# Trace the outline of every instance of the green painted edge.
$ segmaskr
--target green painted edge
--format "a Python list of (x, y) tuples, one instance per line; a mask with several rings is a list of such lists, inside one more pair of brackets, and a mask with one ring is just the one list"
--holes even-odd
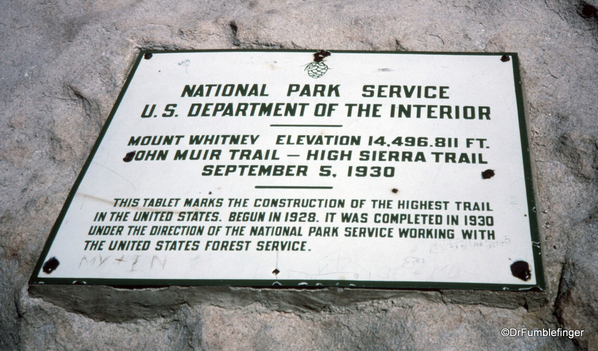
[(445, 282), (419, 282), (399, 281), (385, 282), (381, 281), (317, 280), (202, 280), (184, 279), (128, 279), (42, 278), (38, 277), (46, 256), (84, 176), (88, 169), (139, 65), (145, 54), (199, 53), (206, 52), (297, 52), (312, 53), (316, 50), (282, 50), (240, 49), (236, 50), (224, 49), (212, 50), (141, 50), (116, 101), (114, 106), (92, 149), (88, 158), (75, 182), (54, 225), (30, 279), (28, 284), (97, 285), (132, 287), (173, 286), (226, 286), (268, 288), (314, 288), (337, 287), (407, 289), (437, 290), (442, 289), (461, 289), (517, 291), (545, 291), (545, 284), (540, 245), (540, 237), (537, 218), (528, 143), (522, 85), (519, 70), (519, 61), (516, 53), (431, 52), (364, 51), (330, 50), (334, 53), (369, 54), (430, 55), (499, 56), (507, 55), (512, 58), (523, 155), (532, 242), (539, 243), (532, 246), (536, 279), (536, 285), (530, 284), (500, 284)]
[(102, 285), (118, 287), (124, 287), (131, 286), (137, 288), (173, 286), (225, 286), (259, 288), (293, 288), (306, 289), (334, 287), (361, 288), (404, 289), (419, 289), (428, 290), (451, 289), (482, 290), (521, 291), (538, 291), (537, 286), (528, 284), (517, 285), (509, 284), (463, 283), (428, 282), (403, 281), (399, 282), (387, 281), (358, 281), (344, 280), (340, 281), (322, 280), (248, 280), (220, 280), (216, 279), (208, 280), (178, 279), (105, 279), (39, 278), (32, 283), (42, 285), (46, 284), (73, 285)]
[[(332, 54), (337, 53), (364, 54), (379, 54), (422, 55), (434, 55), (432, 56), (442, 55), (459, 56), (457, 55), (472, 56), (493, 56), (516, 55), (516, 53), (508, 52), (503, 52), (499, 53), (495, 52), (437, 52), (415, 51), (378, 51), (356, 50), (334, 50), (329, 50)], [(275, 49), (271, 50), (267, 49), (214, 49), (192, 50), (145, 50), (140, 52), (140, 56), (146, 53), (157, 54), (188, 53), (227, 52), (281, 52), (304, 53), (314, 53), (322, 48), (317, 48), (315, 49), (303, 49), (299, 50), (295, 49)]]
[(131, 69), (107, 120), (100, 132), (96, 141), (71, 190), (59, 215), (52, 229), (29, 281), (29, 284), (34, 283), (42, 268), (45, 259), (67, 212), (76, 193), (100, 145), (122, 100), (142, 58), (143, 58), (143, 53), (138, 56)]
[(534, 271), (536, 278), (536, 283), (539, 289), (543, 291), (546, 289), (546, 285), (543, 266), (543, 260), (541, 250), (541, 240), (540, 235), (533, 177), (530, 153), (529, 144), (525, 103), (523, 97), (523, 87), (519, 67), (519, 61), (518, 54), (510, 54), (512, 58), (518, 111), (519, 115), (520, 131), (523, 161), (528, 203), (529, 220), (534, 260)]

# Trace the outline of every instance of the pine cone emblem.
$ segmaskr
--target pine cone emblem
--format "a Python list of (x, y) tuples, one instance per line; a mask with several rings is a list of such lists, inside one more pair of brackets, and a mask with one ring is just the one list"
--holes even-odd
[(322, 61), (318, 62), (311, 62), (305, 69), (310, 77), (316, 79), (322, 77), (327, 71), (328, 70), (328, 66)]
[(317, 79), (323, 76), (328, 70), (328, 66), (323, 62), (324, 58), (331, 55), (329, 52), (323, 50), (314, 54), (314, 61), (309, 64), (305, 69), (308, 73), (311, 78)]

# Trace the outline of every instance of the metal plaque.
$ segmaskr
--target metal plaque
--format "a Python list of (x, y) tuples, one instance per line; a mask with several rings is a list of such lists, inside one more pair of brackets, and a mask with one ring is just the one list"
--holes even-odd
[(545, 289), (521, 84), (517, 54), (403, 53), (219, 50), (213, 51), (141, 53), (53, 229), (31, 279), (31, 283), (138, 285), (336, 286), (416, 288), (466, 288), (508, 290)]

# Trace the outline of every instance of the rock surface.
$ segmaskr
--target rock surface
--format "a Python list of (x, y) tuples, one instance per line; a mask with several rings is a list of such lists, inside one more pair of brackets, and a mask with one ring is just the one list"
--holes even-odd
[[(5, 1), (0, 12), (0, 132), (0, 144), (0, 350), (231, 350), (306, 349), (353, 350), (503, 349), (544, 350), (598, 349), (598, 202), (598, 128), (597, 1), (559, 0), (482, 1), (478, 0), (369, 1), (261, 0), (221, 1), (92, 1), (70, 0), (18, 2)], [(237, 48), (489, 52), (518, 52), (529, 109), (531, 152), (535, 159), (537, 195), (541, 214), (547, 290), (543, 298), (501, 305), (484, 299), (484, 293), (459, 294), (453, 299), (454, 292), (395, 293), (336, 304), (334, 297), (344, 293), (332, 291), (318, 308), (299, 308), (282, 304), (289, 296), (249, 299), (238, 296), (270, 296), (265, 291), (221, 292), (227, 299), (181, 299), (176, 309), (157, 308), (128, 320), (116, 320), (100, 311), (43, 299), (28, 290), (27, 281), (56, 218), (111, 109), (139, 49), (213, 49)], [(582, 337), (501, 337), (503, 327), (584, 329)]]

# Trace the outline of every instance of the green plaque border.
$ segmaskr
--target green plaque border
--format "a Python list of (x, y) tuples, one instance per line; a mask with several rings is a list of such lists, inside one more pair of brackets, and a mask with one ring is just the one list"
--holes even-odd
[(291, 288), (346, 287), (365, 288), (424, 289), (467, 289), (517, 291), (545, 291), (546, 285), (544, 274), (540, 235), (529, 145), (526, 112), (518, 57), (517, 53), (508, 52), (502, 53), (432, 52), (359, 51), (330, 50), (339, 53), (389, 54), (404, 55), (445, 55), (486, 56), (509, 57), (513, 67), (517, 104), (524, 170), (534, 263), (533, 268), (535, 272), (537, 284), (504, 284), (394, 281), (390, 282), (376, 281), (328, 280), (285, 280), (281, 279), (259, 280), (219, 280), (167, 279), (99, 279), (38, 277), (50, 248), (75, 195), (102, 141), (142, 59), (147, 54), (198, 53), (205, 52), (294, 52), (313, 53), (318, 50), (263, 50), (245, 49), (232, 50), (143, 50), (136, 59), (106, 122), (103, 127), (93, 148), (75, 182), (53, 227), (30, 279), (28, 284), (60, 284), (64, 285), (81, 284), (133, 287), (182, 286), (230, 286), (263, 288), (268, 287)]

